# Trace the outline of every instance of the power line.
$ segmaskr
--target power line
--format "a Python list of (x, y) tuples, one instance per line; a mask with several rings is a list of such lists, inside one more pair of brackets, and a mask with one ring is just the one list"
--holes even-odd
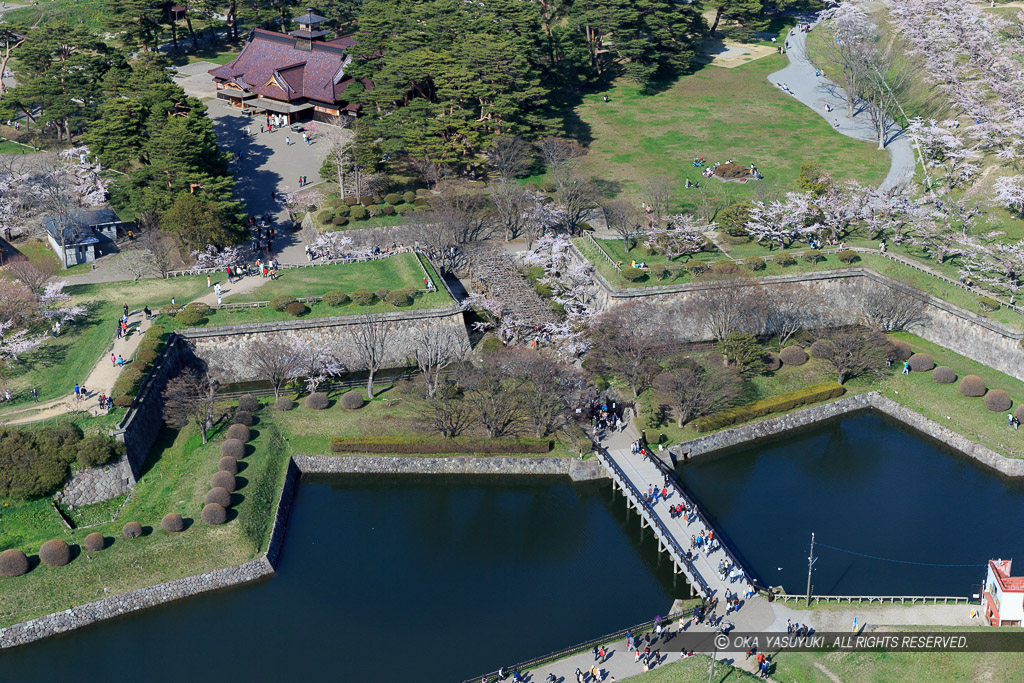
[(870, 559), (896, 563), (921, 566), (940, 567), (957, 567), (961, 568), (966, 567), (970, 567), (974, 568), (987, 566), (984, 564), (945, 564), (909, 561), (875, 556), (836, 547), (820, 542), (816, 542), (816, 545), (837, 551)]

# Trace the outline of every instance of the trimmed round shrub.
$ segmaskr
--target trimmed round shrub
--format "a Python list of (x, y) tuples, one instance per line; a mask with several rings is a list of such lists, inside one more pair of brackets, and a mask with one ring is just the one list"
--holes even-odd
[(1018, 421), (1024, 423), (1024, 404), (1019, 404), (1014, 413), (1014, 415)]
[(344, 200), (345, 205), (350, 207), (354, 206), (359, 203), (357, 197), (346, 197)]
[(274, 410), (283, 412), (286, 411), (290, 411), (293, 407), (293, 401), (285, 397), (281, 397), (276, 399), (274, 405)]
[(979, 309), (984, 312), (990, 312), (998, 310), (1000, 307), (1000, 302), (989, 297), (981, 296), (978, 300)]
[(986, 387), (983, 380), (978, 375), (969, 374), (961, 379), (960, 384), (960, 390), (963, 395), (967, 397), (980, 397), (984, 395), (986, 391)]
[(360, 195), (358, 199), (360, 204), (361, 204), (365, 207), (367, 207), (374, 203), (374, 198), (370, 195)]
[(340, 402), (343, 409), (350, 410), (355, 410), (361, 408), (364, 402), (361, 392), (357, 391), (349, 391), (342, 395)]
[(7, 577), (13, 577), (20, 576), (28, 572), (29, 566), (29, 562), (27, 557), (23, 551), (16, 549), (8, 549), (0, 553), (0, 576)]
[(383, 212), (381, 207), (377, 205), (372, 205), (367, 208), (368, 215), (372, 218), (381, 216)]
[(340, 306), (346, 304), (350, 301), (350, 297), (345, 293), (338, 291), (331, 291), (325, 293), (322, 298), (323, 302), (331, 306)]
[(71, 550), (67, 543), (60, 539), (51, 539), (43, 544), (40, 549), (38, 554), (41, 561), (48, 566), (53, 567), (58, 567), (67, 565), (71, 560)]
[(127, 522), (122, 529), (122, 534), (125, 539), (132, 539), (140, 537), (143, 531), (141, 525), (137, 522)]
[(243, 441), (231, 438), (224, 441), (220, 447), (220, 454), (223, 456), (239, 459), (243, 458), (245, 453), (245, 445)]
[(225, 508), (230, 507), (231, 499), (230, 492), (221, 487), (214, 487), (208, 491), (204, 499), (204, 504), (215, 503)]
[(94, 532), (87, 535), (83, 542), (83, 547), (88, 551), (93, 552), (97, 552), (103, 549), (105, 545), (105, 538), (100, 532)]
[(743, 260), (744, 267), (752, 271), (758, 271), (762, 270), (767, 266), (763, 258), (756, 256), (750, 256)]
[(385, 301), (393, 306), (398, 307), (408, 306), (412, 303), (411, 298), (406, 290), (393, 290), (386, 295)]
[(374, 294), (367, 289), (360, 289), (354, 291), (351, 295), (351, 300), (359, 306), (368, 306), (373, 304), (374, 300)]
[(650, 272), (658, 281), (663, 281), (670, 277), (671, 274), (668, 268), (662, 265), (657, 265), (650, 268)]
[(272, 299), (269, 303), (270, 307), (280, 312), (285, 311), (288, 306), (296, 301), (295, 297), (288, 295), (281, 295)]
[(846, 264), (850, 264), (859, 258), (857, 252), (852, 250), (847, 249), (840, 251), (836, 254), (837, 258), (842, 262)]
[(895, 359), (901, 361), (907, 361), (913, 354), (912, 350), (908, 342), (896, 339), (891, 339), (890, 344)]
[(373, 293), (377, 301), (381, 301), (381, 302), (385, 301), (390, 292), (390, 290), (386, 288), (380, 288)]
[(186, 305), (185, 308), (186, 311), (194, 311), (203, 316), (209, 315), (211, 310), (210, 306), (205, 303), (199, 302), (193, 302)]
[(220, 458), (218, 465), (218, 471), (222, 471), (227, 472), (233, 475), (237, 474), (238, 468), (238, 460), (232, 457), (225, 456)]
[(349, 222), (349, 218), (345, 216), (340, 215), (336, 215), (331, 219), (330, 224), (333, 226), (339, 227), (347, 225)]
[(150, 349), (143, 349), (138, 352), (136, 358), (140, 361), (147, 364), (151, 364), (159, 357), (159, 353), (157, 351)]
[(413, 212), (415, 209), (414, 205), (410, 204), (401, 204), (395, 207), (395, 211), (399, 216), (409, 213)]
[(336, 207), (335, 207), (334, 211), (336, 216), (348, 216), (350, 213), (350, 207), (346, 204), (343, 203)]
[(810, 356), (819, 359), (825, 358), (828, 352), (828, 348), (827, 343), (823, 340), (817, 340), (810, 345)]
[(130, 406), (133, 402), (133, 397), (128, 395), (121, 395), (114, 398), (113, 402), (116, 407), (126, 408)]
[(192, 310), (186, 310), (179, 313), (176, 317), (177, 322), (184, 326), (195, 326), (203, 324), (205, 322), (205, 318), (199, 312)]
[(237, 486), (235, 475), (229, 472), (221, 470), (214, 474), (211, 478), (210, 482), (211, 488), (223, 488), (229, 492), (229, 493), (235, 491)]
[(174, 317), (181, 311), (182, 307), (178, 305), (174, 304), (167, 304), (160, 308), (160, 313), (164, 315), (168, 315), (170, 317)]
[(619, 274), (625, 279), (630, 282), (640, 282), (648, 280), (648, 273), (643, 269), (628, 267), (623, 267)]
[(123, 452), (123, 445), (115, 440), (100, 434), (95, 434), (84, 438), (78, 443), (77, 456), (78, 462), (83, 466), (88, 468), (100, 466), (110, 461)]
[(258, 399), (251, 394), (245, 394), (239, 399), (236, 414), (235, 412), (236, 418), (235, 423), (239, 423), (251, 425), (251, 421), (242, 423), (237, 420), (237, 416), (239, 412), (245, 412), (252, 413), (257, 411), (260, 406)]
[(329, 400), (327, 394), (322, 392), (315, 392), (306, 397), (305, 404), (306, 408), (317, 410), (322, 410), (327, 408), (329, 404)]
[(803, 251), (802, 256), (805, 260), (811, 263), (815, 264), (824, 259), (824, 257), (820, 251), (816, 249), (808, 249)]
[(387, 204), (380, 207), (380, 211), (382, 215), (389, 216), (396, 214), (396, 207), (392, 205)]
[(151, 325), (144, 333), (144, 339), (146, 338), (155, 339), (159, 340), (167, 330), (163, 325)]
[(779, 357), (784, 364), (788, 365), (799, 366), (805, 364), (809, 357), (802, 347), (795, 345), (785, 347), (780, 353)]
[(788, 267), (796, 264), (796, 258), (789, 254), (782, 254), (773, 258), (777, 264), (783, 267)]
[(143, 337), (137, 348), (141, 351), (148, 350), (158, 351), (161, 347), (162, 343), (159, 339), (150, 337)]
[[(242, 425), (248, 427), (252, 425), (253, 420), (251, 412), (247, 410), (239, 409), (235, 411), (233, 418), (233, 424)], [(241, 403), (239, 407), (241, 409)]]
[(366, 208), (362, 206), (358, 205), (354, 205), (350, 210), (350, 217), (354, 220), (365, 220), (368, 216), (368, 212)]
[(782, 362), (778, 354), (769, 351), (765, 359), (765, 366), (767, 371), (773, 372), (778, 370), (781, 368)]
[(1008, 411), (1012, 405), (1012, 401), (1009, 395), (1003, 390), (996, 389), (987, 392), (984, 398), (985, 407), (990, 411), (995, 412), (999, 412)]
[(207, 503), (201, 511), (201, 519), (205, 524), (212, 525), (219, 525), (225, 523), (227, 519), (227, 511), (223, 506), (217, 503)]
[(934, 369), (935, 365), (933, 359), (928, 354), (920, 353), (915, 353), (908, 360), (911, 370), (915, 372), (926, 372)]
[(250, 437), (250, 432), (249, 427), (243, 424), (233, 424), (228, 429), (226, 433), (226, 438), (230, 440), (238, 440), (242, 442), (247, 442)]
[(321, 224), (326, 223), (331, 220), (332, 216), (331, 211), (325, 209), (320, 211), (316, 215), (316, 220)]
[(712, 271), (717, 274), (722, 275), (729, 275), (739, 273), (741, 269), (736, 263), (728, 259), (722, 259), (715, 262), (712, 266)]
[(932, 376), (933, 382), (946, 384), (955, 382), (957, 378), (955, 371), (946, 366), (939, 366), (934, 369)]
[[(427, 198), (422, 196), (418, 196), (414, 201), (413, 204), (418, 207), (425, 207), (429, 205), (429, 202)], [(535, 185), (535, 189), (540, 190), (539, 186)]]
[(288, 305), (285, 310), (289, 314), (296, 317), (302, 316), (309, 312), (309, 308), (304, 303), (296, 301)]
[(168, 513), (161, 521), (161, 528), (165, 531), (171, 533), (176, 533), (184, 530), (184, 522), (181, 516), (176, 513)]
[(404, 201), (408, 203), (413, 203), (416, 198), (415, 192), (411, 191), (406, 191), (402, 196)]

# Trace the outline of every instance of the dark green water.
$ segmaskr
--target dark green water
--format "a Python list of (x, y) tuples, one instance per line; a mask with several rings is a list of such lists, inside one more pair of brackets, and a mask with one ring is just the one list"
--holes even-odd
[(563, 479), (391, 478), (303, 479), (298, 490), (278, 575), (270, 580), (146, 611), (0, 654), (0, 681), (48, 679), (84, 681), (226, 681), (230, 680), (457, 681), (667, 613), (673, 597), (689, 595), (685, 583), (675, 584), (669, 563), (659, 555), (648, 530), (642, 535), (637, 519), (605, 482), (573, 486)]
[[(805, 591), (810, 534), (815, 531), (817, 541), (813, 591), (820, 594), (967, 596), (978, 591), (989, 558), (1015, 558), (1024, 563), (1024, 482), (1006, 478), (878, 413), (863, 413), (789, 436), (706, 458), (698, 458), (679, 467), (678, 474), (756, 576), (769, 585), (782, 585), (790, 593)], [(826, 548), (825, 544), (846, 550), (899, 562), (874, 559)], [(962, 564), (971, 566), (941, 567), (937, 564)]]

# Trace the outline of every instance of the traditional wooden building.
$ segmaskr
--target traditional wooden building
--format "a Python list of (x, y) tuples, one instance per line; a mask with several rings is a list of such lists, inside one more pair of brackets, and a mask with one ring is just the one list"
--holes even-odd
[(289, 123), (311, 119), (331, 123), (343, 123), (346, 117), (355, 117), (360, 105), (347, 101), (345, 91), (355, 80), (344, 72), (351, 60), (348, 49), (355, 45), (354, 36), (347, 36), (326, 40), (327, 32), (320, 27), (326, 19), (309, 9), (306, 14), (297, 18), (298, 29), (287, 34), (255, 28), (242, 51), (232, 62), (209, 71), (216, 83), (217, 96), (234, 107), (269, 117), (276, 115)]

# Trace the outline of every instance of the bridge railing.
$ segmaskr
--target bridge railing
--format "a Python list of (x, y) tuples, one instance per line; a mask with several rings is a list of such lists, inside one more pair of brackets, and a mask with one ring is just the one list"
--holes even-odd
[[(855, 603), (922, 604), (970, 604), (980, 602), (971, 598), (962, 596), (856, 596), (834, 595), (811, 595), (811, 601), (815, 603)], [(786, 602), (793, 600), (806, 600), (806, 595), (781, 594), (774, 594), (774, 599)]]
[[(678, 541), (665, 526), (658, 516), (652, 513), (648, 516), (651, 522), (661, 534), (663, 542), (667, 544), (682, 563), (686, 565), (692, 574), (698, 590), (703, 596), (711, 598), (712, 592), (710, 587), (694, 565), (688, 558)], [(616, 462), (608, 455), (606, 450), (602, 448), (597, 450), (598, 459), (609, 469), (622, 487), (627, 490), (635, 505), (641, 510), (647, 507), (644, 497), (628, 478)]]
[[(507, 673), (518, 669), (521, 673), (542, 665), (584, 652), (592, 650), (596, 646), (601, 646), (624, 638), (628, 632), (637, 636), (654, 629), (658, 624), (665, 626), (675, 621), (681, 621), (692, 617), (694, 608), (690, 608), (679, 613), (670, 615), (659, 620), (652, 620), (596, 638), (513, 665), (503, 668)], [(463, 680), (461, 683), (494, 683), (499, 680), (497, 670), (487, 674)], [(535, 674), (531, 680), (540, 683), (541, 679)]]

